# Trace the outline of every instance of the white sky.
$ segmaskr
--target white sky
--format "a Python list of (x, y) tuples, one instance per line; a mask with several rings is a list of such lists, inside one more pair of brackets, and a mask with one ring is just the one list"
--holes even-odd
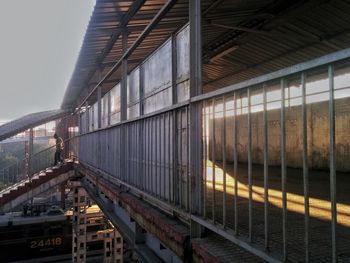
[(72, 74), (93, 8), (96, 0), (0, 0), (0, 75), (1, 79), (0, 86), (0, 123), (33, 112), (59, 108), (66, 88)]

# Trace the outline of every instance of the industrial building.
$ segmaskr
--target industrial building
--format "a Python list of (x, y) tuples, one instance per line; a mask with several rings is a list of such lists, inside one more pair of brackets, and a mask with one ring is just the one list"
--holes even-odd
[[(350, 27), (350, 0), (340, 0), (97, 0), (86, 32), (77, 63), (59, 110), (31, 114), (0, 126), (0, 141), (29, 129), (32, 137), (34, 127), (56, 119), (56, 132), (64, 138), (67, 163), (53, 172), (48, 179), (43, 175), (37, 184), (21, 184), (52, 164), (52, 149), (32, 155), (30, 143), (25, 169), (6, 168), (1, 174), (11, 189), (0, 193), (0, 204), (4, 210), (10, 210), (34, 195), (74, 178), (117, 229), (141, 262), (350, 262)], [(74, 258), (75, 262), (85, 262), (83, 251)]]

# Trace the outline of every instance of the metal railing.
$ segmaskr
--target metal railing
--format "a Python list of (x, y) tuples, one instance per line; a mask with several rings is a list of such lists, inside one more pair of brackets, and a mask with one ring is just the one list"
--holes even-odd
[(189, 183), (188, 144), (188, 106), (186, 105), (168, 112), (160, 113), (137, 121), (127, 122), (122, 125), (116, 125), (103, 130), (88, 133), (79, 136), (80, 140), (80, 146), (79, 161), (97, 168), (117, 178), (122, 180), (130, 185), (169, 203), (179, 206), (188, 212), (190, 204), (188, 191)]
[[(350, 144), (346, 136), (350, 130), (337, 120), (349, 120), (348, 104), (350, 95), (349, 87), (340, 83), (350, 76), (349, 64), (350, 50), (345, 50), (222, 89), (195, 97), (188, 103), (184, 103), (108, 127), (80, 135), (79, 161), (94, 167), (153, 197), (189, 215), (191, 210), (190, 158), (189, 154), (192, 143), (189, 139), (190, 122), (189, 115), (191, 103), (202, 103), (202, 134), (203, 164), (202, 183), (204, 196), (202, 202), (203, 214), (190, 215), (192, 220), (236, 243), (270, 262), (286, 260), (293, 262), (317, 262), (320, 257), (333, 262), (349, 259), (350, 242), (343, 240), (341, 246), (337, 246), (340, 228), (343, 235), (350, 235), (349, 197), (345, 189), (349, 182), (344, 173), (350, 170), (346, 158), (350, 153), (344, 152)], [(336, 140), (345, 145), (337, 149)], [(341, 182), (342, 188), (337, 187), (336, 180)], [(318, 248), (318, 244), (323, 244), (322, 252)], [(338, 133), (344, 134), (340, 141)]]
[[(54, 166), (55, 155), (56, 149), (56, 144), (49, 147), (34, 154), (30, 159), (28, 155), (24, 159), (19, 161), (14, 164), (7, 167), (1, 169), (0, 176), (0, 181), (7, 187), (14, 185), (20, 181), (29, 179), (33, 175), (50, 167)], [(77, 153), (79, 138), (77, 137), (73, 137), (68, 139), (64, 140), (63, 158), (66, 159), (72, 159), (76, 157)]]

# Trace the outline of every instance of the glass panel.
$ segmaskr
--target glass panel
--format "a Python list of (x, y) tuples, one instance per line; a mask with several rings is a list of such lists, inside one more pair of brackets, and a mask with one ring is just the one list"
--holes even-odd
[[(165, 107), (171, 105), (172, 99), (172, 93), (169, 88), (172, 84), (172, 70), (171, 55), (172, 57), (171, 48), (171, 41), (169, 40), (161, 47), (142, 65), (144, 73), (143, 75), (144, 91), (145, 100), (144, 103), (144, 109), (145, 113), (152, 112)], [(162, 90), (167, 89), (166, 92)]]
[(190, 50), (189, 43), (189, 26), (187, 26), (180, 31), (176, 37), (176, 46), (177, 68), (177, 80), (176, 78), (177, 88), (178, 102), (179, 102), (189, 99), (189, 70), (190, 72), (189, 64), (190, 60), (189, 51)]
[(119, 122), (120, 120), (120, 83), (118, 83), (110, 92), (111, 102), (111, 106), (110, 104), (111, 110), (111, 124), (114, 124)]

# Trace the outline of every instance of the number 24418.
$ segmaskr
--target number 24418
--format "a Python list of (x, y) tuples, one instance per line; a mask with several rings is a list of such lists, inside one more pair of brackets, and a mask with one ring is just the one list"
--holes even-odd
[(46, 239), (31, 241), (31, 246), (30, 246), (32, 249), (46, 247), (54, 246), (58, 246), (62, 244), (62, 239), (61, 237), (57, 237), (57, 238)]

